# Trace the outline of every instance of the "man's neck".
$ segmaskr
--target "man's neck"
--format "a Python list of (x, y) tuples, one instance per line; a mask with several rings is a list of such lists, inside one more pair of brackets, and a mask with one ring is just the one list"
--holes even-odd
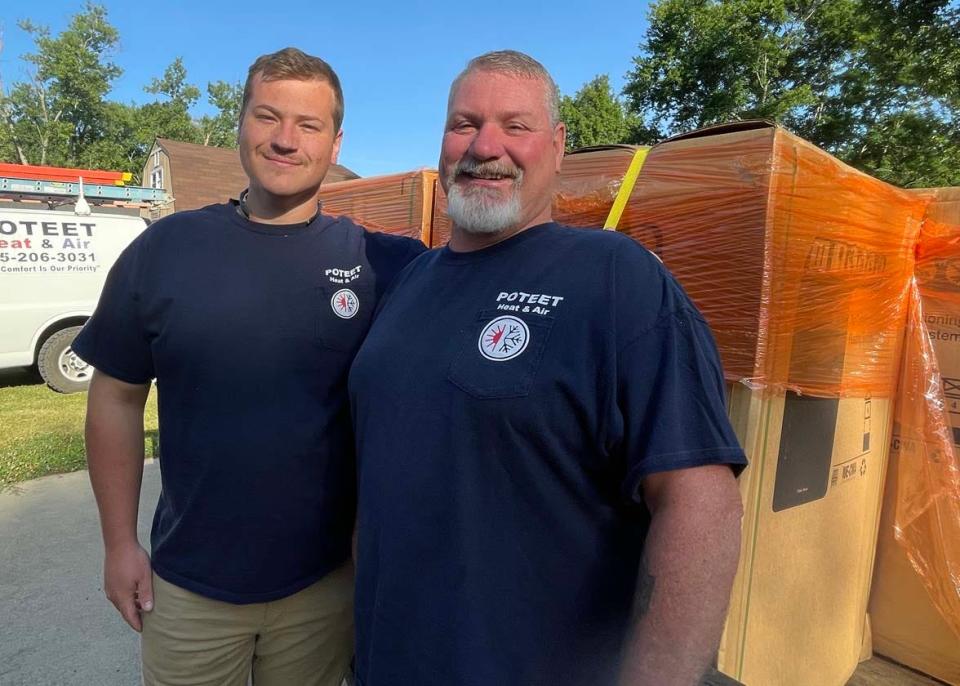
[(318, 212), (318, 197), (319, 188), (293, 196), (277, 196), (266, 192), (252, 184), (246, 194), (244, 208), (250, 219), (258, 223), (284, 225), (306, 222), (310, 221)]

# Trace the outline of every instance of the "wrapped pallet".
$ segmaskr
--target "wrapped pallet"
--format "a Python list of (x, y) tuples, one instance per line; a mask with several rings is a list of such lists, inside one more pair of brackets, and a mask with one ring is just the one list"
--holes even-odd
[(811, 144), (763, 121), (709, 128), (672, 139), (651, 149), (618, 227), (661, 256), (704, 314), (716, 336), (730, 384), (729, 413), (751, 463), (740, 479), (745, 508), (741, 558), (719, 658), (720, 670), (749, 686), (843, 686), (852, 675), (864, 650), (865, 624), (897, 372), (907, 308), (907, 290), (924, 201), (852, 169)]
[(406, 236), (420, 240), (429, 246), (431, 241), (431, 227), (437, 172), (430, 170), (419, 170), (410, 172), (338, 182), (322, 186), (320, 196), (324, 212), (336, 216), (347, 216), (369, 230)]
[(916, 277), (899, 391), (870, 608), (875, 651), (951, 684), (960, 684), (960, 187), (931, 190), (935, 194), (923, 222), (917, 253)]

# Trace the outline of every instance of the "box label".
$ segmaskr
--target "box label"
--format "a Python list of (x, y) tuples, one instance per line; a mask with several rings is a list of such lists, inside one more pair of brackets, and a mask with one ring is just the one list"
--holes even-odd
[(839, 400), (801, 396), (788, 391), (785, 401), (784, 414), (773, 499), (773, 510), (777, 512), (823, 498), (827, 491), (831, 475), (831, 465), (839, 404)]

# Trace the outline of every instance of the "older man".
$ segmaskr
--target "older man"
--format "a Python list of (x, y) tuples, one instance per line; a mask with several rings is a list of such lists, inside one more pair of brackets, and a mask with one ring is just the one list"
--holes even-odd
[(556, 85), (538, 61), (508, 50), (472, 60), (451, 87), (440, 165), (454, 229), (449, 245), (413, 262), (392, 287), (351, 371), (350, 392), (358, 439), (359, 480), (358, 572), (356, 602), (358, 683), (364, 686), (693, 685), (709, 667), (717, 646), (737, 560), (741, 507), (734, 475), (746, 461), (726, 418), (720, 364), (709, 329), (679, 286), (654, 256), (629, 238), (613, 233), (567, 229), (551, 222), (552, 187), (564, 153), (565, 126), (558, 121)]
[[(317, 199), (320, 185), (340, 146), (343, 98), (338, 77), (325, 61), (289, 47), (258, 59), (251, 67), (244, 91), (239, 136), (240, 157), (250, 185), (237, 201), (173, 215), (154, 224), (125, 251), (112, 270), (96, 312), (73, 345), (78, 354), (97, 368), (89, 392), (86, 434), (90, 476), (100, 510), (105, 549), (105, 592), (131, 627), (141, 631), (145, 684), (244, 686), (251, 672), (256, 686), (339, 686), (352, 656), (352, 568), (349, 562), (355, 500), (355, 471), (346, 386), (347, 372), (382, 292), (397, 272), (425, 248), (413, 240), (368, 233), (348, 220), (322, 215)], [(143, 458), (143, 410), (152, 377), (158, 382), (162, 491), (153, 524), (151, 558), (140, 546), (135, 532)]]

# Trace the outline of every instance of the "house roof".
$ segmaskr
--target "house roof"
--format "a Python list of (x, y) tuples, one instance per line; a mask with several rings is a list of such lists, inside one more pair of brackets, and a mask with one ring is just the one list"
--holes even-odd
[[(169, 157), (170, 177), (168, 191), (173, 197), (177, 211), (195, 209), (212, 204), (225, 202), (230, 198), (236, 198), (249, 183), (242, 168), (237, 150), (183, 142), (158, 137), (156, 143)], [(335, 164), (329, 168), (324, 184), (359, 178), (357, 174), (343, 166)]]

